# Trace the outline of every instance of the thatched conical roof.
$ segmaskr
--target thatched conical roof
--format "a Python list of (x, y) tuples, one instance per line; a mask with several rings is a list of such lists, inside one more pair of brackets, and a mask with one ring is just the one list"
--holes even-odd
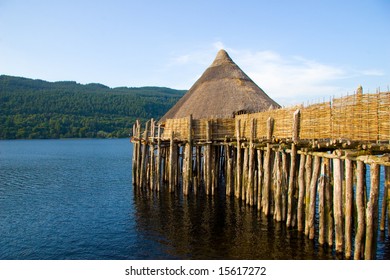
[(167, 119), (185, 118), (191, 114), (194, 119), (209, 118), (213, 117), (222, 118), (232, 118), (235, 114), (244, 113), (250, 113), (268, 110), (270, 107), (277, 108), (281, 107), (273, 100), (259, 87), (234, 63), (225, 50), (220, 50), (212, 64), (206, 70), (202, 75), (181, 99), (161, 118), (160, 122), (164, 122)]

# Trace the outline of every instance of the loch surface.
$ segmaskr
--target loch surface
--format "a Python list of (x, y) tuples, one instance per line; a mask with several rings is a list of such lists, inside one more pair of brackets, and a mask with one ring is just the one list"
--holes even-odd
[[(255, 210), (232, 199), (223, 196), (207, 197), (202, 194), (185, 198), (165, 192), (155, 193), (135, 193), (132, 186), (131, 169), (132, 146), (127, 139), (105, 140), (75, 140), (34, 140), (0, 141), (0, 259), (16, 259), (20, 260), (43, 259), (99, 259), (103, 260), (134, 259), (337, 259), (342, 257), (334, 254), (330, 250), (315, 243), (293, 229), (287, 229), (279, 223), (261, 216)], [(390, 238), (379, 236), (377, 259), (390, 259)]]

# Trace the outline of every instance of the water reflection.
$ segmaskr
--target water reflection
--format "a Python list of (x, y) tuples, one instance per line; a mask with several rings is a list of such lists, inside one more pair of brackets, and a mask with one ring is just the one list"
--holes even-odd
[(158, 256), (162, 259), (291, 259), (336, 259), (329, 248), (323, 247), (310, 240), (294, 229), (287, 229), (282, 223), (278, 223), (261, 215), (254, 209), (245, 205), (234, 199), (226, 198), (222, 196), (209, 197), (202, 194), (196, 196), (192, 195), (184, 198), (180, 195), (164, 192), (156, 193), (135, 191), (134, 200), (136, 223), (138, 233), (143, 235), (143, 239), (158, 243), (163, 252)]

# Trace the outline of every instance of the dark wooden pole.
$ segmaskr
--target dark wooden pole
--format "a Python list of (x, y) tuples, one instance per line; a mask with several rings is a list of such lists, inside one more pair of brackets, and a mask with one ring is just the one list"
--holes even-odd
[(365, 252), (365, 259), (374, 259), (376, 252), (376, 241), (378, 226), (378, 211), (379, 189), (379, 165), (375, 163), (370, 165), (370, 195), (366, 210), (366, 229)]
[(383, 194), (382, 207), (381, 211), (381, 215), (380, 230), (383, 231), (385, 230), (386, 223), (387, 209), (390, 205), (388, 199), (389, 201), (389, 196), (388, 196), (390, 189), (390, 168), (389, 166), (385, 166), (385, 178)]
[(251, 119), (250, 132), (249, 153), (248, 174), (247, 196), (247, 202), (251, 205), (255, 204), (254, 203), (253, 194), (254, 196), (254, 148), (253, 144), (255, 133), (255, 119)]
[(321, 159), (319, 156), (315, 156), (314, 159), (313, 173), (310, 184), (310, 198), (309, 219), (309, 239), (314, 239), (315, 233), (315, 208), (316, 204), (317, 186), (317, 181), (319, 176), (320, 170)]
[(237, 142), (236, 165), (236, 172), (235, 191), (235, 196), (238, 198), (242, 197), (241, 196), (241, 188), (242, 174), (241, 149), (241, 145), (240, 124), (240, 120), (238, 119), (236, 119), (236, 127), (235, 125)]
[(361, 161), (357, 161), (357, 168), (356, 172), (357, 176), (356, 195), (357, 220), (357, 231), (355, 236), (355, 240), (354, 259), (356, 260), (361, 259), (364, 251), (364, 247), (365, 225), (366, 220), (365, 217), (365, 199), (366, 185), (365, 183), (366, 179), (365, 172), (366, 174), (365, 168), (365, 164)]
[(168, 189), (169, 187), (169, 192), (173, 192), (174, 191), (175, 177), (175, 172), (174, 168), (176, 167), (174, 155), (174, 131), (171, 132), (170, 140), (169, 153), (169, 157), (168, 164), (169, 184)]
[(352, 232), (353, 218), (352, 214), (353, 208), (353, 166), (352, 160), (347, 158), (345, 161), (346, 186), (345, 195), (345, 254), (346, 258), (350, 258), (352, 253)]
[(269, 117), (267, 121), (267, 139), (269, 143), (267, 143), (266, 154), (264, 160), (264, 184), (262, 196), (262, 205), (263, 213), (267, 216), (269, 215), (270, 211), (270, 197), (271, 181), (272, 177), (271, 170), (271, 154), (272, 152), (270, 143), (272, 140), (273, 131), (274, 119), (270, 117)]
[(309, 231), (310, 225), (309, 221), (310, 203), (310, 186), (312, 175), (312, 156), (307, 154), (306, 158), (305, 169), (305, 180), (306, 184), (305, 195), (305, 235), (309, 237)]
[(156, 190), (160, 192), (162, 174), (161, 173), (161, 124), (158, 124), (158, 128), (157, 143), (157, 150), (156, 169)]
[(298, 216), (297, 220), (298, 224), (298, 231), (303, 231), (304, 229), (304, 211), (305, 191), (305, 178), (304, 174), (305, 168), (305, 155), (301, 154), (300, 157), (300, 161), (298, 179), (299, 192), (298, 199)]
[(338, 158), (333, 158), (333, 174), (334, 178), (333, 199), (334, 220), (335, 224), (335, 248), (337, 252), (342, 252), (344, 243), (343, 240), (343, 225), (342, 202), (342, 171), (341, 160)]

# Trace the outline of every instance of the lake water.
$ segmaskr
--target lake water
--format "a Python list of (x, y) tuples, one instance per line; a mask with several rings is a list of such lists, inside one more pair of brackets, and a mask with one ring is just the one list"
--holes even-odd
[[(54, 140), (0, 141), (0, 259), (114, 259), (303, 259), (334, 259), (339, 258), (329, 250), (313, 242), (295, 230), (287, 229), (280, 224), (261, 216), (251, 208), (241, 204), (233, 199), (226, 199), (222, 196), (210, 197), (199, 196), (186, 198), (164, 192), (158, 194), (135, 193), (131, 183), (131, 164), (132, 146), (126, 138), (117, 140)], [(388, 237), (380, 237), (377, 259), (390, 259), (390, 241)]]

